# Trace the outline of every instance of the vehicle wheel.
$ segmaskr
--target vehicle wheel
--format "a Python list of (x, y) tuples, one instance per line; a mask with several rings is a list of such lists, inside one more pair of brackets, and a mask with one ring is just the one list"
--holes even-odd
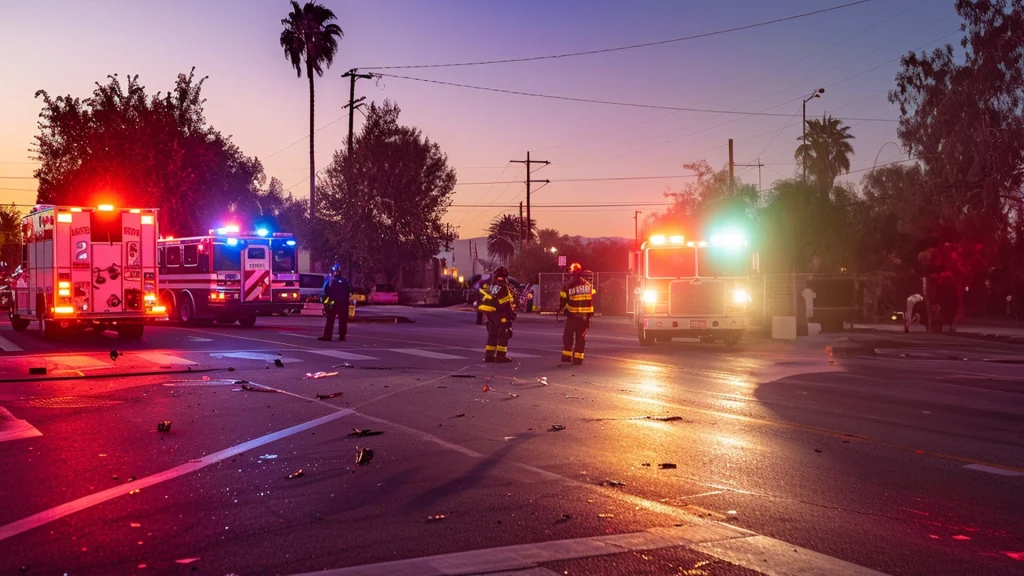
[(238, 320), (239, 325), (244, 328), (251, 328), (255, 326), (256, 322), (256, 316), (248, 316), (247, 317), (243, 317)]
[(124, 325), (117, 328), (118, 337), (123, 340), (138, 340), (143, 336), (144, 330), (144, 325), (140, 324), (133, 324), (129, 325)]
[(738, 332), (734, 332), (725, 337), (724, 342), (727, 347), (732, 347), (736, 346), (739, 342), (742, 336)]
[(38, 314), (39, 327), (39, 332), (41, 337), (45, 340), (52, 340), (56, 339), (59, 333), (59, 326), (51, 319), (46, 319), (41, 310)]
[(196, 323), (195, 311), (194, 306), (190, 299), (186, 298), (182, 298), (181, 304), (178, 310), (178, 318), (181, 323), (188, 325), (195, 325)]
[(647, 334), (647, 331), (643, 327), (643, 323), (637, 323), (638, 338), (640, 345), (645, 346), (652, 346), (655, 342), (655, 338)]
[(30, 320), (26, 318), (16, 317), (11, 314), (9, 317), (13, 330), (19, 332), (24, 331), (28, 328), (30, 324)]

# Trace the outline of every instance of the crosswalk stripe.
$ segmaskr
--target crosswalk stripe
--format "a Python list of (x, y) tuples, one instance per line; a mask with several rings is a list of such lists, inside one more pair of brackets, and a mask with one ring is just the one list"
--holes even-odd
[[(508, 352), (508, 356), (511, 358), (540, 358), (544, 356), (538, 355), (519, 352), (511, 348)], [(477, 348), (471, 348), (467, 347), (462, 349), (467, 350), (475, 352), (481, 352), (483, 351)]]
[(456, 359), (465, 359), (465, 357), (418, 349), (390, 349), (391, 352), (401, 353), (435, 359), (449, 360)]
[(23, 349), (4, 337), (0, 336), (0, 351), (10, 352), (14, 352), (23, 351)]
[(54, 358), (54, 362), (60, 365), (69, 367), (73, 369), (86, 369), (110, 367), (113, 364), (92, 357), (79, 355), (73, 355), (69, 356), (60, 356)]
[(378, 358), (337, 350), (308, 350), (312, 353), (339, 359), (346, 360), (378, 360)]
[(159, 353), (150, 352), (133, 354), (152, 363), (163, 365), (195, 365), (197, 362), (174, 356)]
[(9, 411), (0, 406), (0, 442), (15, 440), (25, 438), (40, 436), (43, 435), (38, 430), (26, 421), (17, 419)]
[(284, 335), (296, 337), (307, 338), (317, 338), (317, 336), (308, 334), (303, 334), (294, 332), (280, 331), (277, 333)]

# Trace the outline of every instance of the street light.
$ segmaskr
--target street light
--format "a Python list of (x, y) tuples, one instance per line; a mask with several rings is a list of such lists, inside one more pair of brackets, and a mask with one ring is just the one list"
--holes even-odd
[(558, 252), (558, 251), (557, 247), (552, 247), (548, 249), (550, 250), (549, 251), (554, 254)]
[[(825, 89), (824, 88), (820, 88), (811, 95), (803, 100), (803, 136), (802, 140), (805, 145), (806, 143), (806, 103), (815, 98), (820, 98), (820, 95), (824, 93)], [(806, 181), (806, 153), (803, 160), (803, 180)]]

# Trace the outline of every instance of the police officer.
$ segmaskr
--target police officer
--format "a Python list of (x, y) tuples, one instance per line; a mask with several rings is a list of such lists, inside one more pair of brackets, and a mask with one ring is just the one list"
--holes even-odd
[(340, 264), (336, 263), (331, 268), (331, 276), (325, 282), (322, 292), (322, 298), (326, 319), (326, 323), (323, 335), (317, 340), (326, 341), (331, 341), (335, 319), (338, 320), (339, 341), (346, 341), (348, 317), (351, 292), (351, 286), (348, 280), (343, 276)]
[(515, 318), (515, 309), (514, 294), (507, 281), (508, 277), (508, 270), (503, 266), (499, 266), (493, 273), (493, 280), (488, 291), (481, 294), (481, 299), (477, 310), (486, 316), (488, 337), (485, 349), (485, 362), (507, 363), (513, 361), (507, 357), (507, 349), (508, 341), (512, 334), (512, 323)]
[(596, 291), (591, 283), (583, 277), (583, 269), (579, 263), (572, 263), (569, 270), (573, 278), (560, 292), (561, 304), (561, 310), (567, 315), (563, 335), (563, 349), (561, 358), (562, 362), (579, 365), (583, 363), (586, 338), (594, 311), (593, 300)]

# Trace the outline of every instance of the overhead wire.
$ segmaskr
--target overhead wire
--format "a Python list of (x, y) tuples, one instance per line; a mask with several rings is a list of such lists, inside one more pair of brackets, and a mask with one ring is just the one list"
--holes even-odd
[(675, 38), (608, 48), (540, 56), (479, 61), (433, 64), (378, 66), (360, 68), (368, 70), (435, 68), (461, 67), (502, 64), (560, 59), (600, 54), (616, 52), (676, 43), (752, 29), (840, 10), (867, 3), (873, 0), (857, 0), (836, 6), (736, 27)]

